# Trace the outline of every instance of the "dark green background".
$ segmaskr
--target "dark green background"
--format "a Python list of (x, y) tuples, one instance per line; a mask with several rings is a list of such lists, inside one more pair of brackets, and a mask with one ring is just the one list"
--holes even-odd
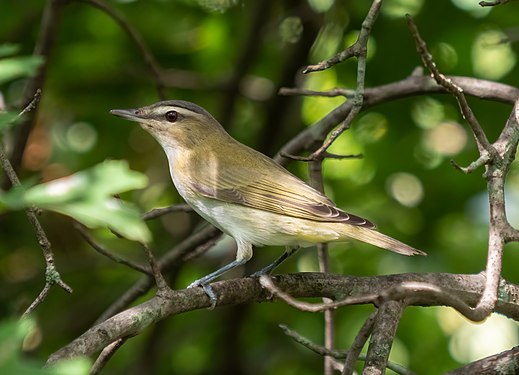
[[(281, 86), (304, 86), (310, 89), (355, 88), (356, 61), (352, 60), (306, 78), (297, 69), (331, 56), (354, 41), (370, 2), (338, 2), (322, 14), (303, 1), (220, 1), (143, 0), (110, 2), (140, 34), (171, 80), (166, 97), (193, 101), (211, 111), (236, 139), (273, 156), (291, 137), (341, 103), (343, 99), (320, 99), (280, 98), (275, 94)], [(375, 125), (355, 123), (332, 150), (344, 154), (363, 152), (363, 161), (326, 161), (324, 168), (326, 191), (339, 206), (374, 221), (382, 231), (430, 253), (426, 258), (405, 258), (358, 243), (334, 245), (330, 253), (332, 271), (365, 276), (401, 272), (477, 273), (485, 268), (487, 231), (483, 169), (464, 176), (449, 165), (449, 157), (443, 157), (433, 166), (423, 162), (425, 130), (417, 124), (411, 112), (424, 103), (425, 97), (414, 97), (380, 105), (367, 111), (384, 116), (383, 136), (373, 141)], [(20, 177), (46, 181), (84, 169), (107, 159), (128, 159), (131, 168), (147, 174), (150, 180), (149, 188), (123, 195), (144, 209), (182, 202), (171, 183), (164, 153), (149, 135), (137, 126), (111, 116), (109, 109), (137, 107), (159, 101), (156, 86), (140, 52), (112, 18), (85, 3), (71, 1), (62, 14), (39, 109), (37, 126), (31, 138)], [(280, 322), (321, 344), (323, 333), (322, 315), (299, 312), (280, 302), (198, 311), (172, 317), (127, 342), (108, 364), (106, 374), (191, 374), (224, 373), (271, 374), (312, 374), (321, 372), (322, 359), (285, 337), (277, 327)], [(35, 312), (43, 340), (30, 355), (42, 360), (89, 328), (99, 315), (141, 275), (98, 255), (75, 233), (68, 219), (45, 211), (40, 218), (50, 238), (63, 279), (75, 289), (71, 296), (56, 288)], [(484, 16), (475, 16), (448, 1), (413, 2), (415, 20), (444, 74), (488, 78), (474, 67), (474, 40), (488, 30), (517, 31), (518, 3), (497, 7)], [(0, 313), (2, 317), (16, 316), (36, 297), (44, 283), (44, 261), (23, 211), (0, 215)], [(421, 63), (404, 19), (404, 1), (387, 1), (374, 27), (366, 78), (367, 88), (406, 78)], [(414, 307), (405, 311), (394, 350), (394, 360), (420, 373), (438, 373), (461, 365), (449, 353), (450, 336), (441, 329), (437, 320), (443, 309)], [(21, 45), (21, 54), (32, 54), (45, 1), (3, 0), (0, 5), (0, 41)], [(185, 237), (202, 221), (194, 214), (176, 213), (148, 223), (154, 235), (153, 250), (160, 256)], [(414, 207), (404, 207), (387, 190), (389, 176), (401, 171), (417, 177), (423, 186), (423, 199)], [(186, 265), (173, 279), (173, 287), (180, 288), (232, 259), (235, 254), (214, 251)], [(472, 107), (491, 141), (499, 134), (512, 106), (471, 99)], [(337, 312), (337, 348), (347, 348), (372, 307), (346, 307)], [(452, 96), (438, 95), (432, 97), (444, 111), (446, 120), (461, 123), (467, 134), (467, 145), (453, 158), (464, 166), (477, 158), (477, 149)], [(107, 231), (95, 231), (98, 240), (117, 253), (142, 262), (146, 261), (138, 245), (115, 238)], [(519, 169), (515, 162), (508, 183), (509, 213), (512, 223), (519, 226)], [(276, 272), (317, 270), (315, 249), (305, 249)], [(512, 282), (518, 283), (519, 246), (507, 246), (502, 275)], [(20, 79), (0, 86), (6, 104), (15, 109), (26, 81)], [(258, 249), (246, 271), (254, 271), (276, 257), (282, 249)], [(260, 35), (243, 57), (249, 31), (258, 12), (262, 15)], [(234, 91), (229, 85), (243, 58), (251, 60)], [(497, 80), (515, 86), (519, 80), (519, 69), (515, 66)], [(306, 179), (306, 164), (292, 161), (288, 168)], [(286, 22), (287, 16), (301, 20), (302, 31)], [(206, 4), (231, 3), (229, 7), (211, 9)], [(511, 43), (511, 54), (517, 56), (518, 43)], [(251, 88), (250, 81), (264, 85), (262, 90)], [(239, 277), (243, 269), (227, 276)]]

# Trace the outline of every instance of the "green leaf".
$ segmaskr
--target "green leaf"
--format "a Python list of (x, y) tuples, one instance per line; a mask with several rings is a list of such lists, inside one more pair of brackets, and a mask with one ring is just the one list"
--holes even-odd
[(26, 189), (22, 188), (13, 189), (6, 194), (0, 196), (0, 209), (2, 204), (12, 209), (18, 209), (32, 205), (67, 215), (92, 228), (108, 226), (128, 239), (148, 243), (151, 239), (151, 233), (141, 218), (140, 212), (134, 205), (113, 197), (113, 195), (126, 191), (145, 187), (147, 183), (146, 175), (130, 170), (126, 161), (106, 161), (88, 170), (76, 173), (72, 175)]
[(42, 57), (36, 56), (23, 56), (19, 57), (15, 57), (2, 59), (0, 61), (0, 84), (4, 83), (11, 80), (22, 77), (29, 77), (35, 74), (37, 69), (43, 61)]
[(20, 46), (16, 44), (4, 43), (6, 44), (0, 44), (0, 57), (4, 57), (8, 56), (13, 55), (19, 52), (20, 48)]

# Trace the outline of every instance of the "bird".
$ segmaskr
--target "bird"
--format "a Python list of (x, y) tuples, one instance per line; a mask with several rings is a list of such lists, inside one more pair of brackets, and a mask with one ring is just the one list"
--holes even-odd
[(234, 239), (237, 245), (236, 258), (230, 263), (190, 284), (188, 288), (203, 287), (214, 308), (217, 298), (209, 284), (224, 273), (249, 261), (253, 254), (253, 246), (285, 246), (285, 252), (275, 261), (254, 275), (269, 273), (300, 247), (308, 247), (319, 243), (342, 242), (354, 239), (403, 255), (427, 255), (425, 253), (378, 231), (372, 222), (361, 217), (348, 213), (335, 205), (327, 196), (310, 186), (267, 156), (234, 139), (207, 110), (196, 104), (182, 100), (168, 100), (135, 109), (112, 109), (110, 113), (121, 118), (139, 123), (142, 128), (151, 134), (163, 149), (167, 157), (171, 179), (178, 192), (192, 209), (206, 220)]

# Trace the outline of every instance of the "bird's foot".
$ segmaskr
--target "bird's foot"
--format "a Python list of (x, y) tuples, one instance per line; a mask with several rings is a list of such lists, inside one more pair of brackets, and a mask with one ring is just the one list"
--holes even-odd
[(274, 269), (278, 266), (285, 260), (292, 255), (297, 251), (299, 247), (293, 246), (289, 246), (281, 256), (272, 263), (268, 265), (260, 270), (250, 275), (249, 277), (259, 277), (263, 275), (270, 275)]
[(217, 302), (217, 296), (210, 284), (205, 283), (202, 279), (195, 281), (188, 286), (189, 289), (197, 287), (202, 287), (204, 291), (208, 297), (210, 301), (210, 305), (209, 310), (213, 310), (216, 306)]
[(271, 264), (249, 275), (249, 277), (256, 278), (254, 277), (259, 277), (263, 275), (270, 275), (271, 273), (277, 265)]

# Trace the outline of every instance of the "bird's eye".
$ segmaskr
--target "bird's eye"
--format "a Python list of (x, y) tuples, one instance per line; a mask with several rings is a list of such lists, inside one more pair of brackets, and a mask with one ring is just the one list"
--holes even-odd
[(179, 117), (179, 113), (176, 111), (167, 111), (165, 115), (165, 119), (170, 122), (176, 122)]

